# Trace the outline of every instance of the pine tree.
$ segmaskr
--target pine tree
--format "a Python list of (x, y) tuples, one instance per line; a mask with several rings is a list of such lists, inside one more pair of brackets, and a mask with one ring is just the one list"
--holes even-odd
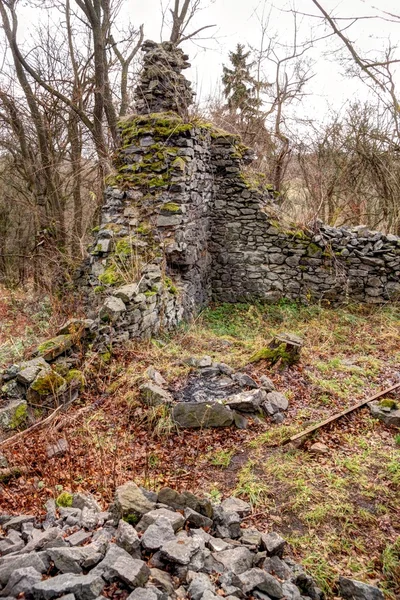
[(253, 117), (256, 113), (261, 103), (256, 94), (257, 88), (257, 82), (251, 74), (251, 64), (248, 60), (250, 55), (250, 51), (244, 52), (245, 46), (241, 44), (237, 44), (236, 51), (229, 52), (229, 58), (233, 68), (223, 67), (223, 73), (222, 80), (224, 88), (224, 95), (227, 99), (227, 105), (230, 113), (236, 115), (239, 113), (241, 120)]

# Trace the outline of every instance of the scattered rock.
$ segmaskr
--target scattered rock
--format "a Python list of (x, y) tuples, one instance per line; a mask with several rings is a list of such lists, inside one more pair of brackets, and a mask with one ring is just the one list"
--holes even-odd
[(158, 550), (168, 542), (175, 539), (175, 535), (174, 530), (169, 520), (164, 517), (159, 517), (156, 521), (147, 528), (141, 539), (141, 544), (144, 550), (154, 552)]
[(346, 600), (384, 600), (384, 594), (377, 587), (366, 584), (362, 582), (344, 577), (339, 577), (339, 589), (341, 597)]
[(275, 386), (273, 382), (270, 378), (265, 375), (262, 375), (260, 378), (260, 382), (261, 386), (266, 392), (270, 392), (275, 391)]
[(387, 426), (400, 427), (400, 408), (392, 408), (386, 407), (381, 405), (379, 401), (374, 401), (367, 404), (370, 410), (372, 415), (386, 424)]
[(329, 448), (325, 444), (318, 442), (316, 442), (310, 446), (309, 451), (314, 454), (324, 454), (329, 453)]
[(157, 406), (163, 404), (171, 405), (173, 402), (173, 396), (163, 389), (155, 383), (149, 382), (140, 386), (141, 397), (146, 405), (151, 406)]
[(32, 589), (32, 593), (35, 600), (51, 600), (61, 595), (70, 593), (75, 595), (76, 600), (94, 600), (100, 595), (104, 588), (105, 584), (104, 580), (98, 575), (90, 573), (87, 575), (77, 575), (69, 573), (67, 574), (62, 574), (40, 582), (33, 585)]
[(213, 403), (182, 402), (175, 405), (172, 412), (173, 419), (181, 428), (197, 428), (220, 427), (225, 427), (230, 426), (233, 422), (233, 415), (232, 411), (229, 407), (217, 402)]
[(62, 438), (58, 440), (55, 444), (47, 446), (46, 451), (48, 458), (52, 458), (54, 457), (61, 456), (67, 453), (69, 449), (68, 441)]
[(259, 389), (254, 389), (254, 390), (242, 392), (238, 394), (232, 395), (224, 399), (224, 404), (232, 409), (244, 412), (257, 413), (260, 409), (261, 403), (266, 400), (266, 394), (263, 390)]
[(123, 485), (118, 487), (116, 490), (114, 498), (114, 502), (111, 508), (112, 513), (118, 522), (121, 518), (130, 519), (134, 522), (139, 521), (140, 517), (146, 513), (154, 509), (155, 504), (147, 499), (139, 487), (133, 482), (128, 482)]
[(265, 401), (263, 404), (263, 406), (268, 415), (272, 416), (276, 413), (287, 410), (288, 406), (288, 400), (285, 395), (275, 391), (268, 393)]

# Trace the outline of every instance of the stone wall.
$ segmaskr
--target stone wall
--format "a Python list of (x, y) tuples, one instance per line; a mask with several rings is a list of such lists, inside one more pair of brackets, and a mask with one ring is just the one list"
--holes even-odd
[(188, 119), (186, 114), (193, 97), (190, 84), (180, 72), (189, 66), (188, 57), (171, 43), (157, 44), (148, 40), (144, 45), (144, 67), (135, 95), (138, 114), (122, 120), (119, 126), (121, 145), (115, 160), (115, 173), (109, 178), (101, 221), (91, 253), (90, 279), (98, 312), (91, 316), (98, 320), (100, 339), (107, 344), (135, 337), (151, 336), (159, 330), (173, 328), (183, 319), (189, 319), (212, 299), (223, 302), (256, 301), (277, 301), (282, 298), (306, 301), (324, 300), (333, 303), (349, 301), (381, 303), (397, 299), (400, 294), (400, 240), (396, 236), (367, 231), (363, 226), (353, 229), (337, 229), (317, 223), (310, 229), (289, 225), (281, 217), (274, 201), (275, 193), (261, 175), (248, 179), (243, 168), (252, 158), (252, 152), (243, 146), (239, 137), (231, 135), (197, 119)]
[(92, 252), (92, 284), (102, 302), (107, 297), (100, 311), (101, 330), (108, 342), (150, 335), (161, 329), (175, 327), (180, 320), (191, 317), (212, 298), (219, 301), (277, 301), (283, 297), (303, 301), (324, 300), (334, 303), (349, 301), (380, 303), (396, 299), (400, 292), (400, 241), (396, 236), (367, 231), (364, 227), (335, 229), (318, 223), (313, 231), (282, 223), (274, 199), (274, 193), (263, 181), (249, 181), (243, 173), (243, 165), (251, 159), (251, 152), (242, 145), (238, 137), (227, 134), (199, 121), (187, 123), (173, 113), (156, 113), (126, 118), (120, 125), (121, 148), (116, 160), (116, 173), (109, 180), (101, 224)]

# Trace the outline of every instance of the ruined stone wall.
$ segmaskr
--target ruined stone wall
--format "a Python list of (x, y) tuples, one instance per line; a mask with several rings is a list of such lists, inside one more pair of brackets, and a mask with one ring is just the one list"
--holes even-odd
[(273, 194), (257, 190), (242, 174), (241, 161), (236, 150), (237, 141), (221, 153), (220, 143), (213, 145), (212, 151), (216, 175), (212, 219), (212, 281), (213, 297), (220, 301), (237, 302), (257, 299), (275, 301), (285, 297), (302, 301), (325, 300), (335, 303), (349, 301), (380, 303), (398, 298), (400, 294), (400, 240), (397, 236), (368, 231), (364, 226), (351, 229), (329, 227), (321, 223), (314, 225), (314, 231), (283, 223), (273, 203)]
[(368, 231), (364, 228), (337, 229), (318, 224), (313, 231), (283, 223), (274, 201), (274, 193), (263, 181), (248, 181), (242, 166), (251, 159), (251, 152), (242, 145), (239, 138), (217, 130), (199, 120), (188, 124), (174, 113), (156, 113), (125, 119), (120, 125), (121, 147), (116, 160), (116, 172), (109, 180), (101, 223), (92, 252), (92, 283), (102, 304), (100, 311), (100, 331), (107, 342), (152, 335), (162, 328), (173, 328), (183, 319), (191, 318), (213, 298), (219, 301), (277, 301), (283, 297), (303, 301), (326, 300), (332, 303), (347, 301), (380, 303), (397, 298), (400, 292), (400, 240), (395, 236)]

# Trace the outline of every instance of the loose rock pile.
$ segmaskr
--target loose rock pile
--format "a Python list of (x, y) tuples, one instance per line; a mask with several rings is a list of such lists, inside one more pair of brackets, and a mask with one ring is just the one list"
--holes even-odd
[[(67, 507), (57, 509), (54, 501), (47, 502), (47, 515), (40, 524), (33, 516), (1, 516), (0, 521), (6, 535), (0, 538), (0, 596), (8, 598), (32, 598), (36, 600), (50, 600), (61, 597), (65, 600), (93, 600), (108, 597), (128, 598), (132, 600), (163, 600), (184, 599), (201, 600), (251, 598), (263, 600), (320, 600), (324, 595), (301, 566), (288, 558), (283, 558), (285, 542), (276, 532), (261, 532), (252, 528), (242, 528), (242, 519), (251, 513), (251, 505), (237, 498), (227, 498), (219, 506), (188, 492), (179, 493), (169, 488), (163, 488), (157, 493), (148, 491), (130, 481), (116, 490), (114, 502), (105, 513), (91, 495), (63, 493), (60, 498)], [(377, 588), (341, 577), (340, 586), (343, 598), (362, 600), (383, 600), (383, 595)]]
[(83, 382), (83, 376), (77, 367), (81, 361), (80, 353), (85, 346), (87, 341), (94, 338), (94, 321), (87, 319), (71, 319), (60, 329), (55, 337), (44, 342), (32, 353), (32, 359), (13, 364), (0, 372), (0, 441), (3, 435), (30, 423), (32, 410), (42, 412), (63, 404), (68, 404), (76, 399)]
[(141, 386), (142, 399), (145, 404), (155, 406), (162, 404), (172, 406), (172, 416), (175, 423), (184, 428), (202, 428), (230, 426), (234, 423), (239, 428), (247, 428), (247, 416), (267, 415), (276, 423), (280, 423), (285, 419), (284, 412), (288, 407), (288, 400), (283, 394), (276, 391), (273, 383), (267, 376), (262, 376), (259, 384), (247, 374), (239, 372), (235, 373), (233, 369), (224, 363), (213, 363), (211, 357), (206, 356), (199, 359), (193, 358), (189, 359), (189, 364), (197, 369), (196, 375), (190, 379), (186, 386), (173, 395), (165, 389), (165, 382), (159, 373), (153, 369), (147, 373), (149, 380)]

